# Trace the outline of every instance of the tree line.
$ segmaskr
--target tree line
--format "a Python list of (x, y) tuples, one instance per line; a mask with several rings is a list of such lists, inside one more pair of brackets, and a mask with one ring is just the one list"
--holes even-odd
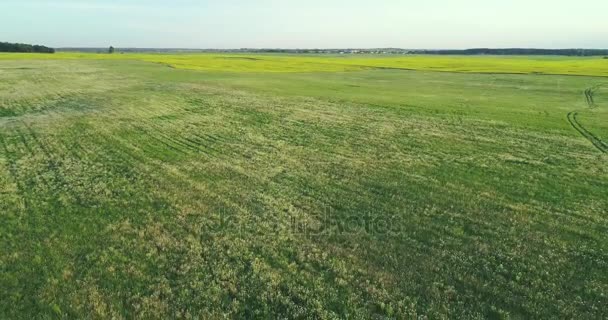
[(523, 48), (492, 49), (492, 48), (475, 48), (477, 49), (455, 50), (416, 50), (410, 51), (410, 53), (419, 54), (451, 55), (551, 55), (574, 56), (599, 56), (608, 55), (608, 49), (545, 49)]
[(32, 45), (28, 44), (16, 43), (0, 42), (0, 52), (8, 52), (31, 53), (55, 53), (55, 49), (44, 46), (38, 45)]
[[(489, 48), (466, 49), (462, 50), (438, 49), (440, 50), (388, 48), (379, 48), (357, 49), (350, 48), (336, 49), (301, 49), (259, 48), (223, 49), (195, 49), (173, 48), (121, 48), (120, 53), (231, 53), (276, 53), (299, 54), (392, 54), (397, 55), (418, 54), (441, 55), (549, 55), (572, 56), (608, 56), (608, 49), (546, 49), (524, 48), (507, 48), (503, 49)], [(110, 48), (76, 48), (59, 48), (58, 50), (64, 52), (83, 52), (106, 53), (113, 53), (119, 51), (112, 47)]]

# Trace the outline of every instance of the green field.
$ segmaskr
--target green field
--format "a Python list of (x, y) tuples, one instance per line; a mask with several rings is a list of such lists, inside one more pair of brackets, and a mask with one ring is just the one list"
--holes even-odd
[(173, 68), (214, 72), (269, 73), (320, 72), (335, 72), (373, 70), (381, 69), (398, 70), (445, 71), (467, 73), (536, 74), (571, 75), (580, 75), (608, 77), (608, 59), (600, 57), (563, 57), (539, 56), (535, 57), (519, 56), (487, 56), (483, 57), (459, 56), (435, 56), (413, 55), (404, 56), (368, 55), (315, 55), (229, 54), (120, 54), (110, 55), (104, 54), (62, 53), (54, 55), (6, 54), (0, 53), (0, 60), (46, 60), (50, 59), (75, 60), (123, 60), (142, 61), (163, 64)]
[(597, 58), (507, 57), (440, 57), (217, 55), (97, 55), (65, 53), (54, 55), (0, 54), (0, 319), (112, 318), (397, 318), (608, 318), (608, 60)]

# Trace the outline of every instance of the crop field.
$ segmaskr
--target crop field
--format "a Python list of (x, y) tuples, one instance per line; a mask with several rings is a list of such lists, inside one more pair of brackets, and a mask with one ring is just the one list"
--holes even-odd
[(230, 55), (226, 54), (122, 54), (118, 55), (71, 53), (62, 53), (54, 55), (4, 54), (0, 53), (0, 60), (31, 59), (47, 59), (80, 60), (84, 59), (105, 60), (135, 60), (163, 64), (173, 68), (217, 72), (289, 73), (298, 72), (329, 72), (375, 70), (379, 69), (441, 71), (468, 73), (532, 74), (608, 76), (608, 59), (600, 57), (560, 57), (542, 56), (538, 57), (518, 56), (488, 56), (484, 57), (456, 56), (427, 56), (423, 55), (405, 56), (349, 55), (328, 56), (310, 55), (234, 54)]
[(354, 319), (469, 318), (608, 318), (608, 59), (595, 58), (505, 57), (218, 55), (89, 54), (61, 53), (54, 55), (0, 54), (0, 319), (113, 318), (169, 319), (176, 318), (350, 318)]

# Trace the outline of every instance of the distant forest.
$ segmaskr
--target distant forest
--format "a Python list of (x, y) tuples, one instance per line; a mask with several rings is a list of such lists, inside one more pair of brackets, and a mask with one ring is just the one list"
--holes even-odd
[(597, 56), (608, 55), (608, 49), (537, 49), (515, 48), (502, 49), (478, 48), (477, 49), (455, 50), (413, 50), (409, 53), (420, 54), (454, 55), (552, 55), (575, 56)]
[(14, 43), (0, 42), (0, 52), (11, 52), (34, 53), (55, 53), (55, 49), (44, 46), (38, 45), (23, 44), (19, 43)]
[[(299, 54), (397, 54), (401, 55), (408, 54), (453, 55), (549, 55), (572, 56), (608, 56), (608, 49), (543, 49), (515, 48), (499, 49), (483, 48), (460, 50), (440, 50), (389, 48), (377, 48), (357, 49), (353, 48), (331, 49), (296, 49), (262, 48), (222, 49), (198, 49), (176, 48), (121, 48), (120, 53), (276, 53)], [(58, 51), (75, 52), (84, 52), (107, 53), (108, 48), (59, 48)]]

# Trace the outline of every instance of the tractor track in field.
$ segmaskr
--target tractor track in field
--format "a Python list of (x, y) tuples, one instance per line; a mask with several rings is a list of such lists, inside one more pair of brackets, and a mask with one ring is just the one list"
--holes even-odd
[[(597, 149), (603, 153), (608, 153), (608, 144), (592, 133), (588, 130), (578, 121), (577, 117), (580, 110), (576, 110), (568, 113), (567, 118), (572, 127), (580, 133), (584, 137), (592, 143)], [(588, 88), (584, 91), (586, 102), (588, 106), (588, 109), (593, 109), (598, 108), (594, 100), (594, 94), (597, 89), (599, 89), (599, 85)]]

